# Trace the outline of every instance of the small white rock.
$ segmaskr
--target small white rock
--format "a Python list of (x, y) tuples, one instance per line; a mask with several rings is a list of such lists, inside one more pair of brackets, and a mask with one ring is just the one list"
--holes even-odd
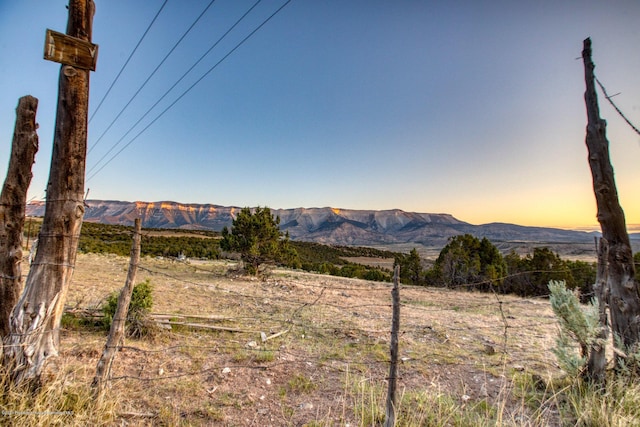
[(486, 385), (487, 384), (482, 384), (479, 392), (480, 396), (484, 397), (488, 397), (488, 391)]
[(223, 367), (222, 374), (227, 374), (231, 372), (231, 369), (229, 367), (225, 367), (224, 369)]

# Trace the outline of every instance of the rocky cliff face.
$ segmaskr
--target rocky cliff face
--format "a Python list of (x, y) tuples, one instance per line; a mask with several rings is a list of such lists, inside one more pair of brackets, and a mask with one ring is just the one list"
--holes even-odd
[[(466, 233), (496, 241), (539, 241), (586, 242), (592, 240), (591, 234), (583, 232), (495, 223), (476, 226), (459, 220), (448, 214), (411, 213), (395, 209), (379, 211), (338, 209), (334, 208), (299, 208), (295, 209), (273, 209), (272, 213), (281, 218), (280, 227), (282, 231), (287, 231), (293, 240), (312, 241), (325, 244), (375, 246), (391, 244), (414, 243), (429, 246), (443, 245), (452, 236)], [(206, 229), (218, 231), (225, 226), (231, 226), (233, 219), (242, 208), (203, 204), (184, 204), (173, 202), (132, 202), (89, 200), (86, 204), (85, 221), (125, 225), (132, 225), (136, 217), (141, 217), (143, 228)], [(36, 202), (27, 205), (27, 216), (44, 216), (44, 202)]]

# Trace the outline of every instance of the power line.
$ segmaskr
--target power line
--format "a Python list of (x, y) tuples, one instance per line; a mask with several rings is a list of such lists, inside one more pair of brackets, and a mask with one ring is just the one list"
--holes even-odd
[(134, 129), (177, 85), (202, 61), (226, 36), (251, 12), (262, 0), (258, 0), (218, 39), (204, 54), (203, 53), (200, 57), (174, 84), (147, 110), (141, 118), (133, 124), (121, 138), (98, 160), (94, 166), (89, 169), (88, 173), (91, 173)]
[(168, 1), (169, 0), (165, 0), (138, 42), (132, 51), (122, 67), (113, 81), (104, 95), (96, 108), (89, 119), (90, 124), (93, 118), (99, 110), (102, 105), (117, 81), (130, 61), (140, 45), (146, 36), (160, 14), (164, 8)]
[(216, 0), (211, 0), (210, 2), (196, 19), (170, 50), (152, 72), (120, 111), (118, 114), (96, 141), (91, 149), (95, 148), (105, 135), (111, 128), (141, 91), (178, 46), (183, 40), (212, 5)]
[(268, 22), (281, 11), (285, 7), (293, 0), (288, 0), (242, 40), (221, 59), (207, 71), (187, 89), (167, 107), (158, 115), (123, 147), (116, 153), (105, 163), (100, 168), (87, 178), (87, 182), (94, 177), (139, 137), (157, 121), (179, 101), (197, 85), (209, 74), (241, 46)]

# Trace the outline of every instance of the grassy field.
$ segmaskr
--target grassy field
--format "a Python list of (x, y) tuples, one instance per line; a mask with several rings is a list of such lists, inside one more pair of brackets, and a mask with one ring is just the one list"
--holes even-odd
[[(106, 330), (66, 316), (61, 330), (60, 357), (52, 358), (46, 369), (44, 386), (36, 396), (23, 394), (7, 385), (0, 401), (0, 426), (69, 425), (374, 426), (383, 425), (389, 362), (389, 341), (391, 321), (391, 284), (277, 269), (263, 280), (240, 275), (234, 262), (218, 260), (178, 262), (168, 258), (142, 257), (136, 283), (148, 280), (153, 285), (154, 317), (166, 323), (152, 337), (139, 340), (127, 339), (117, 354), (106, 396), (95, 401), (90, 385), (106, 340)], [(610, 382), (606, 389), (593, 391), (561, 372), (551, 351), (559, 328), (547, 300), (402, 285), (401, 292), (401, 318), (398, 426), (640, 426), (640, 388), (636, 383)], [(123, 287), (129, 259), (118, 255), (81, 253), (78, 259), (66, 303), (68, 311), (99, 310), (109, 294)], [(552, 249), (568, 259), (592, 260), (591, 245), (556, 244)], [(342, 256), (346, 261), (392, 269), (393, 257)], [(153, 230), (146, 233), (149, 238), (195, 237), (191, 232)], [(533, 244), (500, 248), (527, 252)], [(430, 260), (438, 256), (436, 248), (422, 248)], [(102, 229), (96, 228), (96, 240), (104, 244)], [(114, 240), (125, 232), (111, 233)], [(128, 253), (129, 242), (120, 242)]]
[[(136, 282), (149, 279), (154, 288), (154, 313), (181, 324), (159, 331), (153, 339), (127, 340), (116, 358), (107, 395), (109, 405), (102, 404), (100, 425), (155, 425), (296, 426), (344, 426), (381, 425), (384, 415), (388, 370), (391, 311), (390, 284), (277, 269), (265, 280), (233, 275), (235, 265), (222, 261), (177, 262), (164, 259), (143, 258)], [(496, 295), (403, 286), (401, 290), (400, 389), (398, 426), (458, 425), (574, 425), (576, 419), (556, 385), (562, 375), (551, 352), (557, 327), (548, 302)], [(89, 387), (107, 335), (105, 331), (67, 321), (61, 332), (60, 356), (48, 365), (47, 376), (78, 395)], [(66, 305), (70, 308), (96, 308), (124, 283), (129, 259), (113, 255), (80, 254)], [(34, 425), (34, 415), (7, 414), (14, 425)], [(82, 425), (86, 420), (79, 414), (58, 415), (64, 425)], [(89, 412), (98, 410), (88, 401)]]
[[(389, 357), (391, 314), (391, 284), (279, 269), (262, 279), (239, 275), (235, 262), (218, 260), (179, 262), (168, 258), (142, 257), (136, 283), (148, 280), (153, 287), (153, 317), (166, 323), (151, 336), (140, 340), (126, 339), (116, 357), (105, 397), (95, 400), (90, 385), (106, 340), (106, 330), (66, 315), (62, 325), (59, 357), (52, 358), (46, 369), (44, 387), (35, 396), (5, 385), (5, 393), (0, 400), (0, 424), (19, 426), (44, 425), (349, 426), (376, 426), (384, 423)], [(398, 426), (640, 426), (640, 386), (611, 381), (605, 390), (593, 391), (561, 372), (551, 351), (559, 328), (547, 300), (402, 285), (401, 290), (401, 315)], [(79, 254), (66, 304), (68, 312), (99, 312), (107, 297), (124, 285), (129, 258), (110, 254)], [(387, 266), (393, 259), (356, 257), (349, 261)]]

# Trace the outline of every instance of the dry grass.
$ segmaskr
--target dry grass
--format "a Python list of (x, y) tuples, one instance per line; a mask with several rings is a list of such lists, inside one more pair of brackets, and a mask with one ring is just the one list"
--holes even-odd
[(100, 399), (96, 399), (90, 385), (92, 373), (89, 366), (83, 366), (75, 362), (70, 364), (59, 362), (51, 366), (44, 376), (41, 387), (34, 391), (29, 385), (15, 386), (10, 384), (9, 377), (4, 372), (0, 372), (0, 386), (4, 392), (0, 400), (0, 424), (17, 427), (36, 426), (84, 426), (88, 425), (101, 426), (113, 425), (117, 417), (117, 411), (121, 403), (118, 395), (113, 395)]
[[(162, 333), (154, 340), (128, 341), (117, 355), (108, 394), (114, 410), (101, 408), (108, 423), (134, 425), (323, 426), (376, 425), (384, 416), (391, 308), (389, 284), (277, 270), (266, 281), (226, 275), (230, 265), (220, 261), (183, 263), (157, 259), (142, 259), (137, 283), (149, 278), (154, 287), (154, 312), (166, 314), (216, 315), (222, 318), (207, 324), (244, 330), (233, 332), (180, 327)], [(541, 395), (532, 394), (538, 380), (548, 385), (560, 374), (550, 351), (557, 329), (548, 301), (415, 287), (402, 287), (400, 366), (399, 426), (432, 425), (570, 425), (576, 418), (562, 409), (568, 401), (555, 389)], [(93, 308), (124, 283), (128, 260), (121, 257), (89, 254), (79, 256), (67, 305)], [(64, 387), (81, 388), (90, 383), (106, 337), (103, 330), (62, 330), (60, 356), (49, 365), (49, 372), (64, 372)], [(263, 336), (280, 335), (263, 342)], [(50, 408), (60, 408), (54, 401)]]

